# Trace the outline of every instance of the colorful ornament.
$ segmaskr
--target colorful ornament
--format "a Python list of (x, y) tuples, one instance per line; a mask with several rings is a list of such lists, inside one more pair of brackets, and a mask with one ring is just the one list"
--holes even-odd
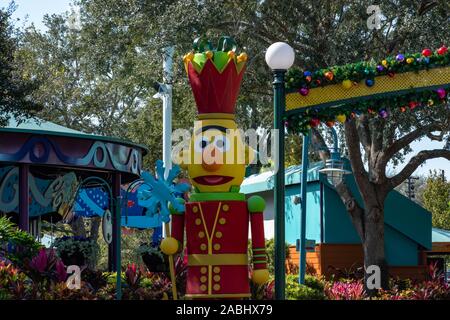
[(304, 71), (303, 75), (306, 77), (309, 77), (307, 76), (311, 77), (312, 75), (313, 74), (309, 71)]
[(325, 78), (329, 81), (332, 81), (334, 77), (334, 75), (332, 71), (328, 71), (324, 73)]
[(403, 114), (407, 109), (405, 106), (401, 106), (400, 109), (400, 110)]
[(326, 126), (330, 128), (334, 126), (335, 122), (330, 120), (326, 122)]
[(231, 50), (227, 52), (227, 54), (230, 59), (234, 59), (235, 57), (235, 52)]
[(374, 114), (375, 112), (373, 109), (369, 108), (368, 107), (367, 112), (370, 114)]
[(426, 49), (423, 49), (422, 54), (423, 56), (428, 57), (432, 55), (432, 50), (428, 48), (424, 48)]
[(356, 118), (356, 114), (353, 110), (351, 113), (351, 117), (354, 118)]
[(376, 72), (382, 73), (380, 72), (384, 71), (384, 67), (381, 65), (377, 65), (376, 70), (378, 71)]
[(404, 55), (403, 54), (399, 54), (396, 56), (396, 60), (399, 62), (403, 62), (405, 59)]
[(426, 57), (422, 60), (427, 64), (430, 62), (430, 58), (428, 57)]
[(347, 79), (345, 80), (343, 80), (342, 85), (343, 88), (346, 89), (350, 89), (352, 86), (352, 81)]
[(385, 68), (388, 67), (388, 63), (387, 60), (383, 60), (382, 63), (382, 64)]
[(212, 59), (213, 57), (213, 52), (211, 51), (206, 51), (205, 54), (208, 59)]
[(336, 120), (341, 123), (344, 123), (346, 120), (346, 115), (344, 114), (340, 114), (336, 116)]
[(379, 112), (379, 116), (384, 119), (386, 119), (388, 116), (388, 111), (387, 113), (386, 109), (381, 109)]
[(248, 57), (246, 53), (244, 53), (244, 52), (240, 54), (237, 58), (237, 62), (240, 63), (238, 62), (243, 62), (247, 61)]
[(287, 121), (288, 120), (284, 121), (284, 126), (287, 127), (289, 126), (289, 122)]
[(311, 127), (316, 127), (320, 124), (320, 120), (317, 118), (312, 118), (309, 123), (310, 123)]
[(192, 61), (194, 57), (194, 53), (192, 52), (190, 52), (184, 56), (183, 59), (185, 63), (189, 61)]
[(437, 51), (437, 52), (439, 55), (443, 55), (447, 53), (448, 51), (447, 47), (444, 46), (440, 47)]
[(410, 110), (414, 110), (418, 105), (418, 103), (414, 101), (410, 101), (408, 104), (408, 105), (410, 109)]
[(433, 106), (434, 105), (434, 101), (431, 99), (429, 99), (427, 103), (428, 106)]
[(302, 87), (299, 91), (299, 93), (303, 96), (307, 96), (309, 93), (309, 89), (306, 87)]
[(441, 88), (440, 88), (436, 90), (436, 92), (438, 96), (440, 99), (444, 99), (446, 95), (446, 93), (445, 89)]
[(366, 78), (365, 83), (368, 87), (372, 87), (374, 84), (375, 83), (374, 79), (367, 79)]
[(319, 86), (321, 85), (321, 80), (320, 79), (316, 79), (315, 82), (316, 85)]
[(412, 64), (414, 62), (414, 58), (412, 58), (410, 57), (406, 59), (407, 64)]
[(311, 82), (312, 78), (311, 76), (306, 76), (305, 78), (308, 83)]
[(395, 75), (396, 74), (392, 71), (390, 71), (386, 74), (390, 77), (393, 78)]

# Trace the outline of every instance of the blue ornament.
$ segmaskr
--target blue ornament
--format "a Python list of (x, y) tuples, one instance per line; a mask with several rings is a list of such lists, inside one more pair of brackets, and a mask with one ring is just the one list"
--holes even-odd
[(305, 77), (310, 76), (312, 76), (312, 73), (309, 71), (304, 71), (304, 75)]
[(396, 60), (400, 62), (402, 62), (406, 59), (405, 58), (403, 54), (399, 54), (396, 56)]
[(424, 59), (423, 57), (423, 60), (427, 65), (430, 61), (429, 57), (425, 57)]
[(374, 85), (375, 81), (372, 79), (367, 79), (366, 78), (365, 83), (368, 87), (372, 87)]
[(159, 213), (163, 222), (170, 222), (170, 212), (168, 208), (169, 203), (171, 203), (175, 210), (179, 212), (184, 212), (184, 205), (177, 200), (176, 194), (184, 193), (190, 189), (190, 185), (183, 183), (175, 184), (173, 181), (179, 174), (181, 170), (179, 166), (174, 166), (169, 172), (167, 179), (164, 179), (164, 175), (165, 169), (161, 160), (157, 160), (156, 164), (157, 180), (154, 176), (147, 172), (142, 172), (142, 177), (145, 183), (138, 188), (138, 204), (143, 207), (147, 208), (147, 211), (152, 215)]

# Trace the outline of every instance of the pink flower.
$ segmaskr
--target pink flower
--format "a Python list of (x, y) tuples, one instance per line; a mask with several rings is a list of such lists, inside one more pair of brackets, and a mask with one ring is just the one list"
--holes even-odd
[(45, 272), (47, 265), (48, 260), (45, 248), (41, 248), (39, 251), (38, 255), (33, 258), (30, 264), (31, 267), (35, 270), (41, 273)]
[(58, 260), (55, 265), (56, 273), (58, 281), (62, 282), (66, 280), (67, 276), (66, 268), (64, 264), (61, 260)]

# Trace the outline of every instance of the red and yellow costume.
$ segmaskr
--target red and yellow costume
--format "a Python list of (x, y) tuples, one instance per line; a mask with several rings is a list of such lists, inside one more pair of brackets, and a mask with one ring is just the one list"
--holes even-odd
[(250, 296), (249, 279), (249, 262), (247, 253), (250, 225), (252, 240), (253, 271), (251, 277), (255, 283), (264, 283), (268, 278), (263, 222), (264, 200), (257, 195), (246, 200), (245, 195), (239, 192), (239, 188), (244, 178), (246, 164), (252, 159), (254, 151), (245, 145), (239, 132), (230, 138), (229, 130), (237, 132), (237, 128), (234, 118), (234, 109), (247, 58), (245, 54), (235, 55), (235, 47), (230, 38), (224, 38), (219, 41), (222, 50), (189, 53), (184, 59), (186, 68), (199, 112), (189, 150), (180, 155), (180, 162), (187, 170), (195, 190), (186, 204), (184, 213), (172, 212), (172, 238), (164, 239), (161, 247), (164, 253), (174, 253), (173, 243), (178, 243), (176, 250), (180, 252), (185, 230), (188, 259), (186, 298), (244, 298)]

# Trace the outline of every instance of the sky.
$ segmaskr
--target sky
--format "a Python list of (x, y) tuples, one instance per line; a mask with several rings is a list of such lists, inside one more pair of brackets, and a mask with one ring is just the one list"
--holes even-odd
[[(61, 13), (70, 10), (70, 6), (71, 0), (15, 0), (17, 7), (17, 9), (13, 16), (14, 19), (21, 19), (16, 22), (17, 26), (27, 25), (34, 23), (37, 28), (44, 31), (46, 29), (42, 21), (45, 14)], [(438, 159), (428, 160), (426, 163), (417, 169), (414, 175), (427, 175), (431, 169), (444, 169), (446, 176), (450, 181), (450, 161), (442, 158)], [(420, 141), (414, 141), (412, 145), (413, 152), (406, 156), (405, 163), (420, 150), (442, 148), (445, 143), (432, 141), (427, 138), (425, 138)], [(7, 0), (0, 0), (0, 7), (5, 7), (11, 1)], [(393, 169), (397, 172), (402, 169), (403, 165), (401, 165), (397, 168)]]

